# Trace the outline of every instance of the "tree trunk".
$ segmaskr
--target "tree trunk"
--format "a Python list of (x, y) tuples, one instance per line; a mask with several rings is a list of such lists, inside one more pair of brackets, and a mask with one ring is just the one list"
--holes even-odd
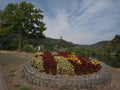
[(19, 45), (18, 50), (21, 54), (22, 48), (22, 40), (23, 38), (21, 33), (19, 36)]

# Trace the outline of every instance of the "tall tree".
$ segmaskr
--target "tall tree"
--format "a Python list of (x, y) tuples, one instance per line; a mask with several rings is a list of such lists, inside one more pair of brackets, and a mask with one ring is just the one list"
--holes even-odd
[(43, 16), (43, 11), (40, 9), (35, 8), (35, 7), (32, 3), (28, 3), (25, 1), (23, 1), (19, 3), (10, 3), (6, 6), (4, 10), (0, 12), (0, 25), (1, 29), (0, 30), (0, 34), (3, 33), (5, 33), (9, 31), (18, 34), (19, 38), (19, 52), (21, 52), (22, 48), (22, 43), (24, 36), (38, 38), (36, 39), (43, 37), (44, 37), (43, 33), (46, 29), (45, 25), (42, 20), (43, 20), (44, 14)]

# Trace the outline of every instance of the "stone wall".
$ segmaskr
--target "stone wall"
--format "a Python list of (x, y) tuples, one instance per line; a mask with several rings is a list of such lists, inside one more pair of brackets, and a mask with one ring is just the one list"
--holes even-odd
[(97, 88), (106, 86), (110, 84), (111, 82), (111, 75), (107, 67), (108, 66), (103, 65), (102, 69), (100, 69), (102, 70), (98, 72), (93, 74), (79, 76), (75, 75), (77, 76), (58, 75), (51, 75), (43, 73), (40, 73), (37, 71), (32, 67), (31, 67), (30, 63), (27, 63), (24, 67), (22, 73), (25, 78), (29, 81), (40, 86), (52, 88), (57, 88), (61, 90), (67, 89), (69, 90), (69, 89), (73, 90), (77, 90), (85, 88)]

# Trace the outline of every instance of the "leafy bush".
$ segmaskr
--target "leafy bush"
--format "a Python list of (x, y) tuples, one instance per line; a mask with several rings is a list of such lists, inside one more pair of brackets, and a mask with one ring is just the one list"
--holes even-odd
[(35, 52), (37, 51), (33, 48), (32, 48), (30, 44), (25, 44), (23, 47), (23, 51), (28, 52)]
[(43, 60), (44, 62), (43, 66), (47, 74), (49, 74), (56, 75), (57, 73), (57, 64), (53, 56), (50, 52), (43, 52), (45, 53), (41, 56), (43, 56)]
[(55, 60), (56, 58), (57, 66), (57, 73), (60, 74), (67, 74), (71, 75), (74, 74), (74, 67), (73, 66), (65, 57), (61, 56), (54, 56)]
[(43, 72), (44, 68), (43, 67), (43, 61), (41, 56), (38, 57), (36, 54), (34, 58), (33, 56), (33, 58), (30, 63), (32, 63), (30, 64), (40, 72)]

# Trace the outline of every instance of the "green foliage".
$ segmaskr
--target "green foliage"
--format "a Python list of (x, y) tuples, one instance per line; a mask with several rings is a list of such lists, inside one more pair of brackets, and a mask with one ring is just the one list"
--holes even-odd
[(64, 57), (60, 56), (54, 56), (55, 59), (57, 63), (57, 73), (60, 74), (66, 74), (73, 75), (74, 73), (74, 68), (72, 64)]
[(37, 51), (33, 48), (32, 48), (30, 44), (25, 44), (23, 47), (23, 51), (28, 52), (35, 52)]
[(101, 56), (100, 60), (105, 62), (107, 64), (113, 67), (119, 68), (120, 66), (120, 54), (117, 56), (113, 56), (109, 54), (104, 55), (106, 56)]
[(6, 6), (4, 10), (0, 12), (0, 34), (4, 34), (8, 32), (8, 31), (10, 32), (14, 32), (18, 34), (19, 40), (19, 51), (21, 51), (23, 39), (23, 37), (27, 36), (28, 37), (33, 38), (33, 37), (38, 39), (39, 38), (44, 37), (43, 33), (42, 32), (46, 30), (45, 24), (42, 21), (44, 16), (42, 15), (43, 11), (40, 9), (36, 9), (32, 3), (28, 3), (25, 1), (23, 1), (19, 3), (10, 3)]
[(21, 87), (20, 90), (33, 90), (29, 87)]
[[(32, 63), (30, 64), (40, 72), (43, 72), (44, 68), (43, 67), (43, 61), (41, 56), (37, 56), (39, 57), (33, 57), (30, 63)], [(38, 55), (37, 53), (36, 55)], [(40, 54), (39, 53), (39, 55), (40, 55)]]
[(2, 35), (0, 37), (0, 49), (5, 50), (16, 50), (18, 46), (18, 37), (17, 39), (16, 34), (12, 33), (8, 33), (10, 34)]
[(79, 48), (74, 47), (69, 50), (67, 51), (70, 52), (74, 52), (78, 55), (82, 56), (89, 57), (91, 52), (90, 53), (90, 49), (89, 51), (88, 49), (83, 47), (79, 47)]

